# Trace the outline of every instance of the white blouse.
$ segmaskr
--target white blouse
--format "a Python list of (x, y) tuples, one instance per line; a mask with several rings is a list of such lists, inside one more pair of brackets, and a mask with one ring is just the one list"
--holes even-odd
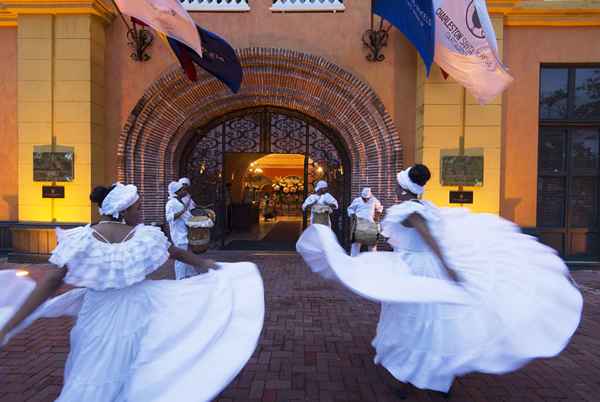
[(388, 239), (387, 242), (398, 252), (419, 252), (430, 251), (430, 249), (417, 231), (413, 228), (405, 226), (402, 223), (415, 212), (424, 218), (428, 224), (439, 220), (440, 218), (437, 208), (431, 203), (424, 201), (406, 201), (388, 208), (385, 218), (382, 223), (382, 235)]
[(357, 197), (350, 205), (347, 210), (350, 217), (354, 214), (359, 218), (374, 222), (375, 211), (379, 213), (383, 212), (383, 207), (377, 198), (371, 197), (365, 202), (362, 197)]
[(59, 267), (67, 267), (67, 273), (63, 281), (73, 286), (90, 288), (96, 290), (127, 287), (144, 280), (146, 276), (158, 269), (168, 260), (170, 243), (159, 227), (141, 225), (136, 226), (125, 240), (119, 243), (108, 243), (95, 236), (96, 231), (89, 225), (68, 230), (56, 229), (58, 245), (52, 253), (49, 262)]

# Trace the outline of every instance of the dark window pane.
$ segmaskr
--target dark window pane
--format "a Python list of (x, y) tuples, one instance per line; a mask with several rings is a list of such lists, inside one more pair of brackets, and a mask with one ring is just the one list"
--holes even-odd
[(599, 148), (599, 137), (597, 129), (578, 129), (573, 132), (571, 148), (571, 165), (574, 172), (587, 172), (592, 173), (596, 172), (598, 168)]
[(583, 69), (577, 69), (575, 77), (575, 87), (574, 116), (576, 119), (591, 120), (600, 120), (600, 68), (585, 68)]
[(568, 83), (568, 69), (544, 68), (541, 71), (540, 110), (540, 119), (561, 119), (567, 117)]
[(538, 206), (538, 226), (543, 227), (564, 227), (565, 191), (565, 179), (562, 177), (539, 177), (539, 183)]
[(572, 180), (570, 191), (569, 204), (571, 217), (570, 226), (574, 228), (586, 228), (596, 226), (597, 211), (597, 191), (598, 177), (577, 177)]
[(540, 170), (545, 173), (563, 173), (565, 169), (565, 135), (566, 131), (561, 129), (543, 129), (541, 138), (540, 151)]

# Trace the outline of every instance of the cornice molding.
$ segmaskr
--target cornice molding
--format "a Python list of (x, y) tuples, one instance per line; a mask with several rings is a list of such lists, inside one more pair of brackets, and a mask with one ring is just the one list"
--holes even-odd
[[(17, 25), (17, 15), (47, 14), (54, 15), (76, 15), (87, 14), (96, 15), (106, 22), (111, 22), (115, 15), (113, 6), (103, 0), (53, 0), (49, 1), (39, 0), (0, 0), (0, 27), (5, 19), (4, 15), (9, 15), (15, 20), (13, 25)], [(6, 21), (10, 18), (6, 16)]]
[(504, 26), (567, 26), (571, 27), (584, 26), (600, 26), (600, 0), (555, 0), (551, 1), (543, 0), (487, 0), (489, 10), (491, 14), (500, 14), (504, 16)]

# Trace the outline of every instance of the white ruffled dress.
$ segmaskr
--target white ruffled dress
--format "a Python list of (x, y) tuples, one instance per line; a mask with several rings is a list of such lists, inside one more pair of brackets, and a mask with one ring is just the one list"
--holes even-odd
[[(382, 302), (381, 314), (373, 344), (376, 351), (375, 362), (384, 366), (398, 380), (411, 383), (417, 387), (445, 392), (449, 390), (455, 377), (471, 372), (502, 374), (518, 369), (532, 359), (557, 355), (565, 348), (580, 322), (583, 301), (581, 294), (572, 282), (567, 267), (554, 251), (521, 232), (515, 224), (490, 214), (473, 214), (464, 209), (438, 208), (429, 203), (409, 201), (390, 208), (382, 226), (395, 252), (364, 253), (354, 258), (349, 257), (339, 245), (330, 229), (322, 225), (311, 225), (298, 240), (297, 249), (312, 270), (328, 278), (336, 278), (351, 290), (369, 299)], [(443, 267), (416, 231), (401, 224), (413, 213), (421, 215), (441, 247), (447, 261), (463, 280), (462, 287), (447, 279)]]
[[(21, 325), (9, 334), (9, 339), (39, 318), (69, 315), (78, 317), (70, 336), (70, 350), (65, 369), (64, 386), (58, 400), (62, 402), (96, 402), (209, 401), (231, 382), (250, 358), (257, 344), (264, 320), (264, 294), (262, 281), (256, 265), (250, 263), (220, 264), (220, 269), (182, 281), (144, 279), (168, 260), (169, 242), (158, 228), (140, 225), (127, 240), (117, 244), (110, 244), (97, 239), (90, 225), (67, 231), (58, 231), (59, 244), (50, 260), (54, 265), (67, 267), (66, 283), (80, 287), (48, 301), (39, 308)], [(14, 271), (0, 272), (0, 282), (12, 290), (12, 299), (0, 294), (0, 326), (4, 324), (34, 287), (30, 279), (16, 276)]]

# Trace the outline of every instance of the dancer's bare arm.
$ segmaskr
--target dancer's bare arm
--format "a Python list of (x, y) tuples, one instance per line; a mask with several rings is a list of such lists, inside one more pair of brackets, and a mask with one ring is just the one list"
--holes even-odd
[(434, 238), (431, 233), (423, 217), (417, 213), (413, 213), (402, 223), (406, 226), (414, 228), (420, 235), (438, 258), (445, 269), (447, 274), (453, 281), (458, 282), (459, 278), (454, 270), (450, 268), (446, 260), (438, 243)]
[(173, 246), (171, 246), (168, 251), (169, 251), (170, 257), (176, 260), (195, 267), (201, 269), (207, 270), (215, 267), (216, 263), (214, 260), (203, 258), (193, 253), (183, 249)]
[(51, 296), (55, 293), (62, 284), (66, 272), (66, 268), (58, 268), (53, 265), (47, 264), (48, 271), (41, 282), (37, 284), (33, 291), (14, 315), (5, 325), (0, 331), (0, 345), (6, 335), (17, 326)]

